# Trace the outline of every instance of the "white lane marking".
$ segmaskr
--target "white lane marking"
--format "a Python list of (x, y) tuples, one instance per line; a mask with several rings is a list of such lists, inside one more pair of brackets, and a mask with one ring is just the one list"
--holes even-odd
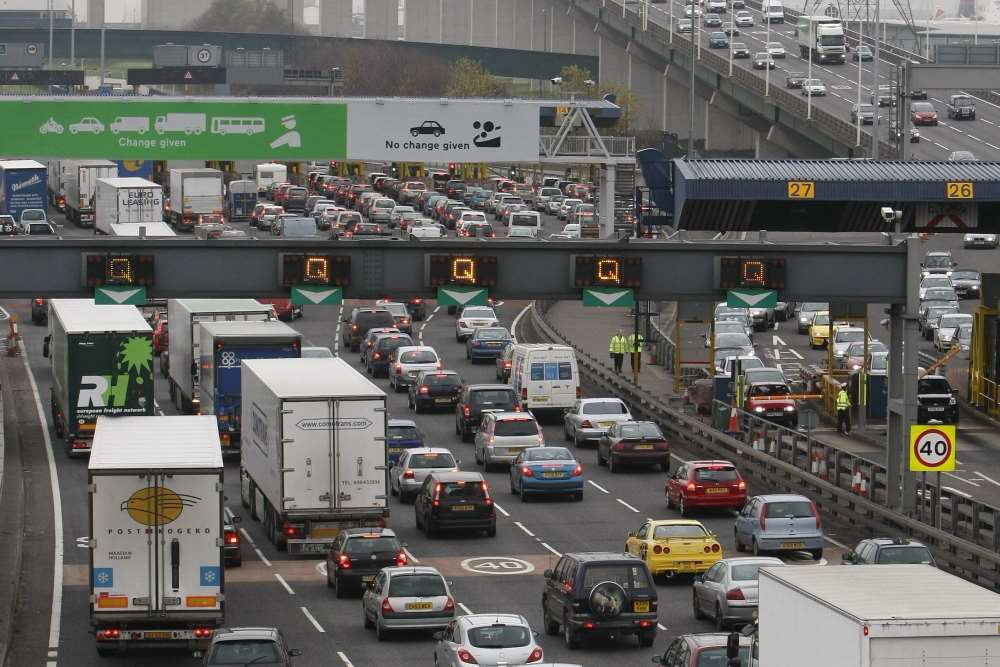
[(779, 336), (775, 335), (771, 338), (773, 338), (773, 343), (771, 344), (776, 345), (787, 346), (787, 342), (786, 344)]
[(339, 651), (338, 650), (337, 654), (346, 667), (353, 667), (353, 664), (343, 652)]
[(657, 626), (659, 630), (663, 631), (667, 631), (668, 629), (667, 627), (660, 623), (657, 623)]
[(836, 546), (846, 550), (850, 551), (850, 547), (843, 543), (828, 536), (824, 536), (825, 541), (827, 541)]
[(562, 553), (561, 553), (555, 549), (545, 542), (540, 542), (540, 544), (552, 553), (558, 557), (562, 557)]
[(240, 527), (240, 532), (252, 547), (257, 547), (254, 541), (245, 528)]
[(473, 615), (474, 612), (466, 605), (461, 602), (457, 602), (458, 606), (468, 615)]
[(325, 633), (325, 630), (314, 617), (305, 606), (300, 607), (302, 612), (311, 623), (315, 627), (317, 631), (321, 633)]
[(406, 547), (403, 547), (403, 551), (407, 557), (408, 561), (416, 564), (420, 564), (420, 560), (413, 555)]
[(600, 491), (605, 494), (609, 494), (610, 492), (606, 489), (595, 482), (591, 480), (587, 480), (589, 484), (596, 488)]
[(984, 142), (986, 143), (986, 145), (995, 150), (1000, 150), (1000, 147), (988, 142)]
[(974, 471), (976, 475), (980, 477), (984, 480), (989, 482), (997, 486), (1000, 486), (1000, 482), (990, 477), (979, 471)]
[(936, 146), (937, 146), (943, 150), (947, 150), (949, 149), (945, 146), (937, 142), (933, 142), (932, 140), (931, 144), (932, 143)]
[(981, 118), (982, 121), (991, 125), (997, 125), (994, 122), (984, 118)]
[(158, 415), (161, 416), (165, 416), (165, 414), (162, 409), (158, 403), (154, 398), (154, 406)]
[(229, 507), (224, 507), (224, 513), (227, 519), (231, 522), (233, 518), (234, 515), (232, 511)]
[(635, 513), (639, 513), (639, 510), (626, 502), (619, 498), (614, 499), (620, 504)]
[(513, 321), (511, 329), (513, 343), (514, 342), (516, 345), (517, 341), (516, 332), (518, 324), (521, 319), (533, 306), (533, 302), (523, 308), (515, 318)]
[(535, 534), (533, 533), (527, 528), (519, 521), (515, 521), (514, 524), (518, 527), (525, 533), (529, 536), (534, 537), (535, 537)]
[(54, 545), (53, 549), (54, 559), (48, 647), (58, 649), (60, 642), (60, 631), (63, 583), (63, 562), (64, 554), (63, 531), (63, 520), (61, 504), (61, 494), (52, 443), (49, 433), (46, 415), (23, 341), (18, 339), (18, 345), (28, 377), (35, 404), (46, 452), (53, 505), (53, 535)]
[(295, 593), (283, 577), (278, 573), (274, 573), (274, 577), (277, 579), (290, 595), (295, 595)]
[(271, 567), (272, 563), (265, 557), (262, 551), (258, 547), (254, 547), (255, 552), (260, 559), (266, 566)]
[(966, 498), (972, 498), (971, 494), (966, 493), (953, 488), (948, 486), (943, 486), (940, 488), (962, 496)]
[(944, 472), (944, 475), (973, 486), (978, 488), (979, 484), (978, 483), (961, 477), (952, 473)]
[(778, 348), (774, 348), (773, 351), (773, 357), (776, 361), (781, 359), (780, 353), (780, 349)]
[(496, 509), (498, 511), (506, 517), (510, 517), (509, 513), (500, 506), (494, 502), (494, 506)]
[(967, 134), (968, 138), (980, 142), (982, 142), (982, 140), (975, 136), (970, 134)]
[(789, 348), (789, 352), (798, 359), (801, 360), (804, 358), (802, 355), (793, 348)]

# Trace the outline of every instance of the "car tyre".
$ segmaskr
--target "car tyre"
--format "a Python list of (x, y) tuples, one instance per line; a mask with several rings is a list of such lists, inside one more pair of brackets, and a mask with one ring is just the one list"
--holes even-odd
[(742, 553), (746, 551), (746, 547), (743, 544), (739, 538), (738, 533), (734, 527), (734, 540), (737, 552)]
[(726, 629), (727, 624), (722, 613), (721, 607), (717, 602), (715, 609), (715, 616), (714, 618), (715, 626), (718, 632), (722, 632)]
[(617, 474), (620, 470), (619, 466), (616, 462), (613, 454), (609, 452), (607, 459), (607, 464), (609, 472), (613, 474)]
[(555, 636), (558, 634), (560, 626), (558, 622), (554, 621), (551, 617), (547, 609), (543, 609), (543, 626), (546, 635)]
[(680, 494), (678, 500), (678, 511), (682, 518), (688, 515), (688, 509), (685, 503), (684, 496), (683, 494)]
[(638, 633), (639, 648), (648, 648), (652, 647), (655, 641), (656, 634), (655, 631), (647, 631)]
[(670, 494), (668, 490), (665, 494), (666, 496), (666, 505), (668, 509), (673, 509), (675, 508), (675, 504), (672, 499)]
[(343, 584), (335, 574), (334, 579), (335, 597), (338, 599), (343, 599), (346, 595)]
[(600, 445), (598, 445), (597, 452), (597, 461), (599, 466), (607, 466), (607, 461), (601, 454)]
[(564, 642), (567, 649), (574, 650), (580, 647), (580, 640), (578, 632), (573, 631), (569, 624), (564, 622), (563, 627)]
[(760, 547), (756, 539), (753, 539), (752, 546), (752, 552), (753, 556), (758, 557), (762, 556), (764, 552)]
[(584, 497), (584, 492), (582, 491), (577, 491), (574, 496), (574, 500), (578, 502), (582, 501)]
[(374, 626), (374, 624), (368, 616), (367, 612), (363, 606), (363, 624), (365, 629), (372, 629)]
[(692, 598), (692, 607), (693, 615), (696, 620), (701, 620), (705, 618), (705, 613), (699, 608), (698, 602), (697, 593), (693, 591)]
[(821, 560), (823, 556), (822, 555), (822, 549), (813, 549), (815, 550), (810, 550), (810, 553), (813, 559), (817, 561)]
[(375, 620), (375, 633), (377, 641), (386, 641), (388, 638), (388, 633), (382, 624), (380, 620)]

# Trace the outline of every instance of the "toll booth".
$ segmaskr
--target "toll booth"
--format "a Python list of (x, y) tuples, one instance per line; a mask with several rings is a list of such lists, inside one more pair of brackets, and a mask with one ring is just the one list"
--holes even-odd
[(998, 356), (997, 343), (1000, 336), (1000, 319), (997, 308), (991, 308), (987, 306), (980, 306), (974, 314), (972, 337), (970, 346), (969, 377), (966, 399), (973, 405), (991, 416), (1000, 417), (1000, 391), (997, 386), (1000, 382), (1000, 356)]
[[(888, 376), (866, 374), (866, 386), (867, 418), (882, 420), (887, 419), (888, 411)], [(849, 380), (849, 390), (853, 403), (857, 405), (861, 394), (859, 386), (861, 375), (856, 371), (851, 373)]]

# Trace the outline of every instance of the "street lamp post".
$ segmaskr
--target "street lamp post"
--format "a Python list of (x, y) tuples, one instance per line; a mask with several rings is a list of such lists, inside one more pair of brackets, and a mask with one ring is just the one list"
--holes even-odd
[[(862, 111), (861, 105), (862, 103), (862, 59), (860, 51), (856, 51), (858, 62), (857, 85), (857, 107), (856, 130), (856, 145), (861, 146), (861, 137)], [(863, 42), (863, 25), (859, 21), (859, 49)], [(873, 134), (873, 139), (877, 139), (877, 135)], [(875, 127), (873, 118), (873, 129)]]
[[(770, 42), (770, 27), (771, 23), (769, 18), (762, 10), (762, 18), (766, 24), (766, 28), (765, 49), (770, 55), (770, 51), (768, 45)], [(769, 96), (770, 62), (765, 69), (765, 97)], [(762, 9), (763, 11), (763, 4)]]
[[(878, 134), (879, 116), (878, 110), (879, 106), (879, 78), (880, 42), (878, 38), (878, 30), (880, 19), (880, 0), (875, 0), (875, 23), (874, 36), (876, 37), (874, 45), (873, 62), (873, 107), (875, 110), (875, 117), (873, 127), (873, 136), (871, 156), (873, 160), (877, 160), (879, 156), (879, 138)], [(893, 99), (891, 96), (892, 91), (890, 86), (890, 112)]]
[(54, 37), (54, 0), (48, 0), (49, 26), (49, 41), (48, 45), (49, 51), (49, 68), (51, 71), (54, 67), (53, 41)]

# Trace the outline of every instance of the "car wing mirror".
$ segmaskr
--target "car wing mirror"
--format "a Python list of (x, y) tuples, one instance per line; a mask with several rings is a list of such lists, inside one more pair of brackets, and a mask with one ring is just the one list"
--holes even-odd
[(437, 631), (432, 634), (432, 638), (438, 641), (442, 641), (444, 637), (444, 632), (442, 631)]
[(288, 655), (291, 657), (297, 657), (302, 655), (302, 651), (299, 649), (293, 648), (288, 650)]
[(231, 522), (234, 524), (241, 523), (242, 519), (241, 515), (233, 515), (231, 518)]

